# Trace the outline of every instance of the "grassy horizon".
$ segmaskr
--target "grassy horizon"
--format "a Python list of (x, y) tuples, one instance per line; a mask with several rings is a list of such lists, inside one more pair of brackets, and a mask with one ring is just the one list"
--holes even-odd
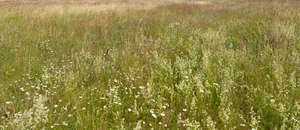
[(64, 8), (60, 10), (53, 10), (31, 7), (0, 8), (0, 129), (268, 129), (300, 129), (300, 31), (300, 11), (298, 2), (283, 3), (254, 2), (238, 3), (196, 5), (183, 3), (158, 6), (152, 8), (135, 10), (126, 8), (115, 11), (111, 10), (102, 12), (82, 9)]

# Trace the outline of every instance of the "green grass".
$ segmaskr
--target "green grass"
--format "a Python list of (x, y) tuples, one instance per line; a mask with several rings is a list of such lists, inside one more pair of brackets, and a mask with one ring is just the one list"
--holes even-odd
[(102, 13), (90, 12), (75, 13), (69, 12), (41, 15), (16, 9), (0, 10), (7, 15), (0, 16), (0, 95), (1, 113), (0, 126), (4, 129), (103, 129), (132, 129), (137, 128), (148, 129), (152, 128), (157, 129), (300, 129), (300, 70), (300, 9), (293, 7), (287, 8), (283, 6), (258, 6), (254, 4), (245, 8), (237, 4), (226, 7), (219, 5), (196, 5), (177, 4), (147, 10), (136, 11), (132, 10), (125, 13), (111, 12)]

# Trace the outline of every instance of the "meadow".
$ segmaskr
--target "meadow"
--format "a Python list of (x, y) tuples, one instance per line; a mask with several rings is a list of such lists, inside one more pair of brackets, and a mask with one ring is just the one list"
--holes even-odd
[(15, 3), (0, 2), (0, 129), (18, 130), (57, 129), (65, 130), (104, 129), (187, 129), (194, 130), (198, 129), (209, 130), (219, 129), (230, 130), (271, 130), (300, 129), (300, 2), (294, 1), (258, 1), (246, 2), (242, 0), (236, 1), (212, 1), (206, 4), (178, 3), (172, 3), (156, 5), (152, 4), (140, 4), (132, 6), (111, 6), (104, 11), (100, 3), (95, 3), (84, 5), (69, 3), (60, 4), (52, 3), (43, 4), (36, 2), (19, 4)]

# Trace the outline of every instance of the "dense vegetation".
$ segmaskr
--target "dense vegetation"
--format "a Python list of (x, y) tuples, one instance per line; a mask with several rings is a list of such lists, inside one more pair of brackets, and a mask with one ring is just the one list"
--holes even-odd
[(200, 5), (182, 4), (166, 5), (147, 10), (128, 10), (120, 12), (109, 11), (105, 12), (95, 12), (91, 11), (79, 12), (66, 11), (62, 12), (48, 12), (42, 9), (38, 12), (22, 8), (4, 8), (0, 10), (0, 97), (1, 110), (0, 129), (39, 129), (43, 128), (68, 129), (175, 129), (300, 129), (300, 71), (300, 10), (295, 3), (252, 3), (219, 5)]

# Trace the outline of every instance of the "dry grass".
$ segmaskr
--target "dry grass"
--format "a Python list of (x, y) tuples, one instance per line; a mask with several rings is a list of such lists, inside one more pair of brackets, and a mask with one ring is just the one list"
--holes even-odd
[(300, 52), (300, 10), (297, 3), (263, 2), (245, 2), (207, 3), (188, 1), (137, 1), (90, 1), (84, 4), (80, 1), (27, 1), (17, 1), (1, 2), (0, 17), (0, 129), (144, 129), (286, 129), (300, 129)]
[(85, 1), (79, 0), (64, 0), (60, 1), (54, 0), (23, 0), (7, 1), (4, 0), (0, 1), (0, 7), (5, 8), (13, 8), (26, 9), (33, 10), (39, 13), (42, 9), (43, 10), (47, 12), (59, 12), (61, 13), (62, 11), (77, 12), (92, 11), (94, 12), (113, 11), (121, 12), (127, 10), (140, 10), (151, 9), (158, 6), (170, 4), (175, 4), (173, 3), (179, 4), (183, 3), (188, 4), (194, 4), (199, 5), (208, 4), (211, 2), (203, 1), (194, 1), (172, 0), (147, 0), (143, 1), (139, 0), (128, 0), (124, 1), (120, 0), (89, 0)]

